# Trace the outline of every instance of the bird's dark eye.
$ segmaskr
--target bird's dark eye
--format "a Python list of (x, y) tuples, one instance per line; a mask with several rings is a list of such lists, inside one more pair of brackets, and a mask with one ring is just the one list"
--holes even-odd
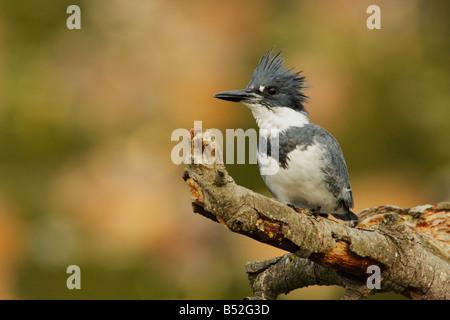
[(271, 87), (267, 89), (267, 92), (271, 95), (275, 95), (279, 92), (278, 91), (275, 87)]

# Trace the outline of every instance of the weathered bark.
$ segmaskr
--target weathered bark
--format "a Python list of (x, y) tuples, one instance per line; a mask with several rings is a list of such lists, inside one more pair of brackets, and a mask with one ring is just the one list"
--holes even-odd
[[(226, 226), (229, 230), (290, 252), (284, 256), (265, 261), (248, 263), (246, 268), (255, 299), (275, 299), (279, 294), (310, 285), (338, 285), (348, 289), (342, 299), (360, 299), (371, 293), (391, 291), (401, 294), (411, 299), (450, 299), (449, 221), (450, 203), (446, 202), (433, 206), (425, 206), (421, 208), (406, 209), (390, 206), (383, 206), (365, 210), (359, 214), (361, 220), (355, 228), (323, 217), (315, 217), (306, 209), (295, 210), (275, 200), (256, 193), (236, 184), (226, 171), (224, 165), (214, 164), (191, 164), (186, 167), (183, 177), (190, 189), (194, 211)], [(367, 269), (370, 265), (377, 265), (381, 271), (381, 289), (368, 289), (366, 282), (368, 276)], [(209, 156), (214, 156), (217, 147), (214, 143), (201, 141), (201, 133), (192, 138), (193, 144), (199, 143)], [(204, 159), (196, 158), (197, 163)]]

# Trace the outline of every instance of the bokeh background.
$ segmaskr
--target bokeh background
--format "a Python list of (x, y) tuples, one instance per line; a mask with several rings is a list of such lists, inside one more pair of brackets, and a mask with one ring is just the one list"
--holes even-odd
[[(389, 204), (407, 207), (450, 200), (450, 177), (449, 2), (410, 0), (234, 1), (97, 0), (93, 1), (0, 0), (0, 299), (239, 299), (251, 294), (244, 270), (245, 262), (270, 258), (284, 253), (231, 232), (192, 212), (189, 192), (181, 177), (184, 167), (171, 163), (172, 131), (178, 128), (192, 129), (195, 120), (202, 120), (204, 128), (257, 128), (250, 112), (244, 106), (213, 99), (215, 92), (245, 87), (260, 56), (272, 47), (283, 50), (287, 65), (293, 66), (308, 78), (310, 102), (307, 106), (312, 121), (323, 126), (337, 137), (343, 149), (349, 169), (357, 212), (367, 207)], [(269, 195), (255, 165), (229, 165), (228, 170), (237, 182), (258, 192)], [(336, 299), (344, 292), (340, 287), (310, 287), (293, 292), (281, 299)], [(375, 3), (381, 7), (381, 31), (366, 28), (367, 7)], [(66, 268), (73, 263), (81, 267), (81, 290), (68, 290)], [(68, 30), (66, 9), (72, 3), (81, 7), (81, 30)]]

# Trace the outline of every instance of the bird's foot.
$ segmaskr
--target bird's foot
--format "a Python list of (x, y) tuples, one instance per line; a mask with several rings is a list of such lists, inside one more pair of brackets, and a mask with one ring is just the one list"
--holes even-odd
[(286, 205), (291, 208), (295, 211), (299, 213), (302, 213), (302, 210), (304, 209), (295, 207), (295, 205), (289, 203), (287, 204)]
[(321, 207), (319, 206), (316, 208), (310, 209), (311, 214), (315, 217), (318, 217), (319, 216), (327, 218), (328, 216), (328, 214), (326, 213), (321, 213), (320, 210), (321, 212)]

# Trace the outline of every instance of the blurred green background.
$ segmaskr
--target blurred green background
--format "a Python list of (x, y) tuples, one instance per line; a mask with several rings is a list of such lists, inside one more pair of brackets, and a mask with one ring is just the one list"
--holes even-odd
[[(257, 128), (250, 112), (242, 105), (228, 103), (211, 98), (215, 92), (245, 87), (260, 56), (273, 46), (284, 51), (285, 63), (305, 72), (310, 88), (306, 91), (312, 101), (306, 106), (312, 121), (326, 128), (339, 139), (347, 161), (357, 212), (367, 207), (389, 204), (407, 207), (450, 200), (450, 177), (449, 2), (410, 0), (388, 1), (341, 0), (303, 1), (188, 1), (140, 0), (50, 1), (0, 0), (0, 299), (239, 299), (251, 294), (244, 270), (244, 262), (271, 258), (284, 252), (227, 231), (221, 226), (192, 213), (189, 192), (181, 177), (184, 167), (172, 164), (170, 154), (176, 143), (169, 139), (176, 128), (192, 128), (195, 120), (203, 120), (203, 128)], [(229, 165), (228, 170), (238, 183), (268, 195), (256, 165)], [(296, 291), (281, 299), (337, 299), (344, 291), (339, 287), (311, 287)], [(367, 7), (375, 3), (381, 7), (381, 31), (366, 28)], [(81, 267), (81, 290), (68, 290), (66, 268), (73, 263)], [(68, 30), (66, 9), (72, 3), (81, 7), (81, 30)]]

